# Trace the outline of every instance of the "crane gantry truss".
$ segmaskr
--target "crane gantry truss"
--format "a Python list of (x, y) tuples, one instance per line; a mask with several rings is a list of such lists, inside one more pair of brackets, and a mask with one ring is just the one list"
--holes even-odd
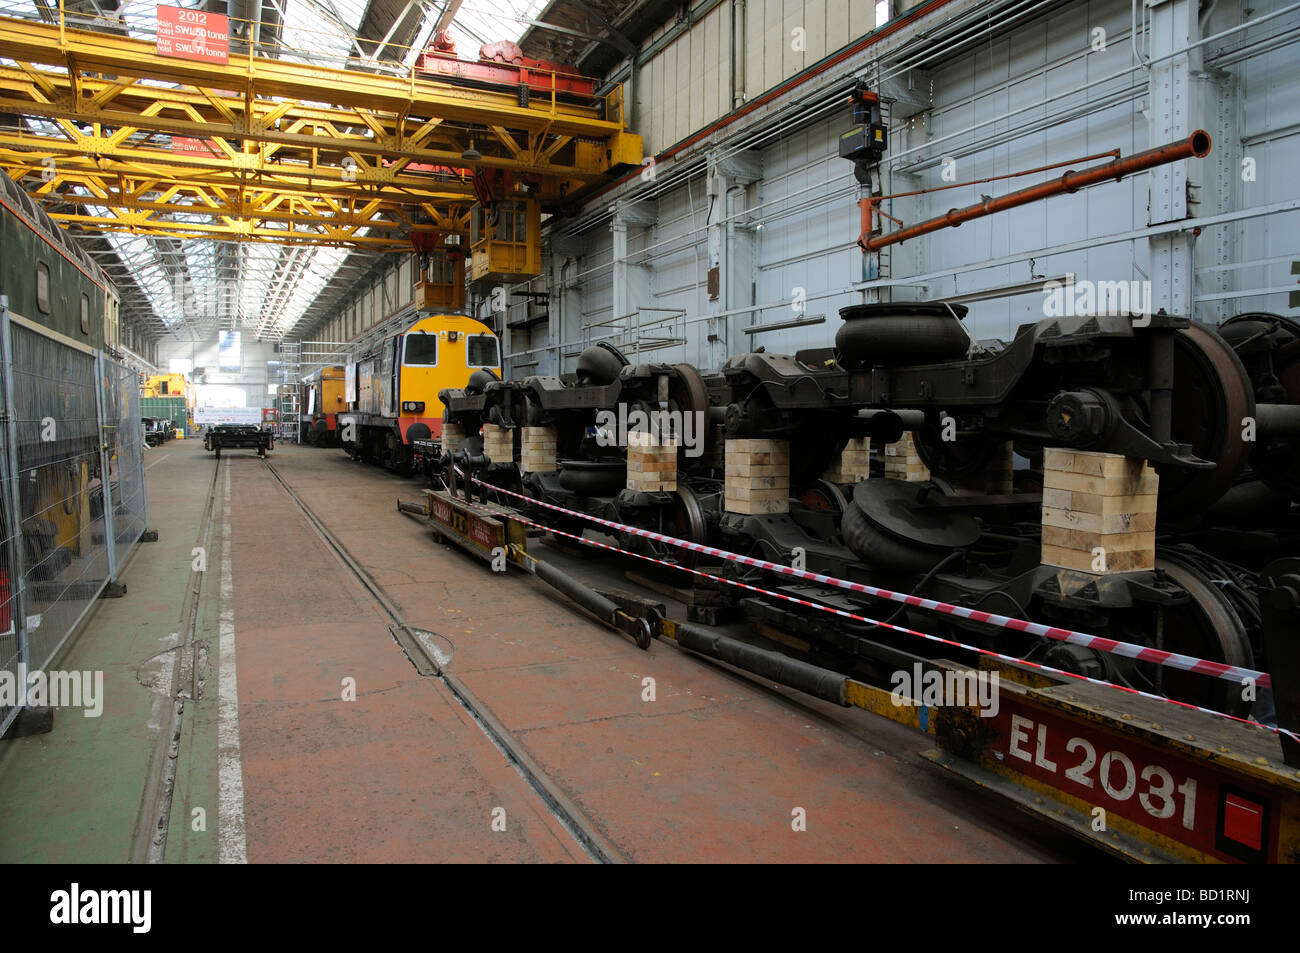
[(34, 119), (18, 129), (0, 129), (0, 166), (63, 223), (150, 236), (347, 246), (386, 250), (408, 249), (410, 231), (465, 232), (475, 196), (474, 177), (492, 169), (527, 187), (546, 209), (572, 202), (618, 168), (642, 163), (642, 138), (625, 128), (621, 86), (592, 102), (567, 101), (562, 95), (457, 86), (445, 81), (230, 53), (226, 66), (161, 56), (149, 40), (0, 16), (0, 56), (16, 65), (0, 65), (0, 111)]

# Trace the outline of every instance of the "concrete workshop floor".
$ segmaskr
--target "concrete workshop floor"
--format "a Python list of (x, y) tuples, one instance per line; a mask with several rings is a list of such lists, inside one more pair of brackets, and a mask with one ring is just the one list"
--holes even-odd
[[(149, 451), (150, 520), (162, 539), (140, 547), (124, 573), (128, 596), (102, 602), (53, 668), (104, 670), (107, 707), (99, 720), (60, 711), (50, 734), (0, 742), (0, 861), (124, 862), (140, 836), (141, 809), (182, 620), (182, 606), (213, 468), (221, 468), (195, 634), (200, 698), (186, 704), (166, 853), (168, 862), (544, 862), (589, 860), (584, 850), (439, 679), (419, 675), (389, 634), (389, 620), (252, 452), (230, 452), (218, 463), (195, 439)], [(459, 677), (621, 856), (635, 862), (1030, 862), (1090, 859), (1084, 849), (944, 776), (920, 757), (926, 738), (891, 722), (772, 689), (660, 643), (644, 652), (579, 613), (531, 577), (498, 573), (433, 540), (427, 528), (395, 511), (397, 498), (418, 499), (420, 483), (354, 463), (338, 450), (278, 445), (271, 458), (285, 480), (392, 599), (409, 625), (435, 632), (455, 647), (447, 670)], [(642, 701), (644, 677), (656, 679), (657, 701)], [(790, 828), (794, 808), (806, 811), (807, 830)]]

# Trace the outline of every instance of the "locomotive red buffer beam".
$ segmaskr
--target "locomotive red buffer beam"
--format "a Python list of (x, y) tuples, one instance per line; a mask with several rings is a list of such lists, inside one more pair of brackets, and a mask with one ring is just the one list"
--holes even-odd
[(1211, 137), (1204, 130), (1198, 130), (1185, 140), (1168, 144), (1086, 170), (1067, 172), (1059, 178), (965, 207), (888, 234), (869, 236), (871, 199), (862, 199), (863, 227), (858, 243), (864, 250), (870, 252), (948, 227), (956, 227), (967, 221), (1108, 181), (1115, 180), (1162, 165), (1193, 157), (1202, 158), (1210, 153)]

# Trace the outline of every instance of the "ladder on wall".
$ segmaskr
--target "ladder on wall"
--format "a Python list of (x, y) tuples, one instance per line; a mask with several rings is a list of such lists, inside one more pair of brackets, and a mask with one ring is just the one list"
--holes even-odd
[(283, 342), (279, 345), (280, 363), (280, 381), (275, 402), (276, 416), (276, 439), (280, 442), (299, 442), (301, 433), (302, 392), (301, 377), (301, 342)]
[[(888, 245), (876, 252), (876, 279), (886, 280), (892, 277), (891, 262), (892, 245)], [(883, 162), (881, 167), (883, 175), (876, 178), (872, 188), (877, 196), (893, 192), (892, 165), (887, 170)], [(892, 143), (895, 132), (891, 127), (892, 112), (889, 102), (883, 99), (880, 101), (881, 121), (887, 130)], [(893, 300), (891, 290), (886, 285), (870, 297), (874, 300), (879, 301)], [(884, 181), (887, 176), (888, 182)]]

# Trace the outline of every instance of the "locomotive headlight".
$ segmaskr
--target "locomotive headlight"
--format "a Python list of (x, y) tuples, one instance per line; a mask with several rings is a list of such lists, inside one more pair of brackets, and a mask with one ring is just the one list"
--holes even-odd
[(401, 405), (403, 413), (412, 413), (416, 414), (424, 412), (425, 402), (421, 401), (404, 401)]
[(449, 342), (454, 343), (458, 340), (459, 333), (454, 330), (448, 331), (448, 338)]

